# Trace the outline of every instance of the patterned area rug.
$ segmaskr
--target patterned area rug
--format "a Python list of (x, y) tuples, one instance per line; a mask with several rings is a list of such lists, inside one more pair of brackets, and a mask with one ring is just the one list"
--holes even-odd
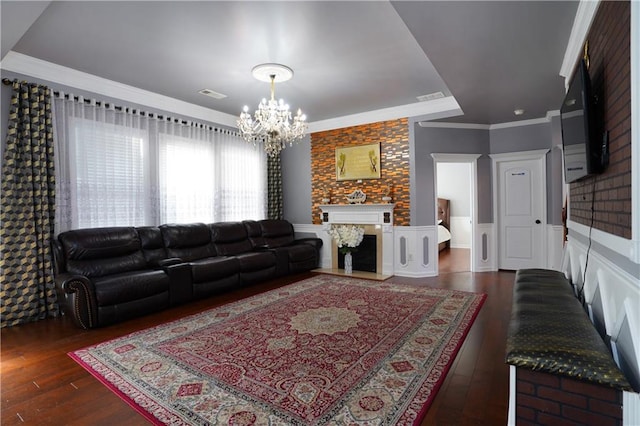
[(157, 424), (274, 425), (334, 425), (413, 424), (423, 417), (486, 297), (480, 294), (321, 275), (275, 290), (74, 352), (70, 356), (152, 422)]

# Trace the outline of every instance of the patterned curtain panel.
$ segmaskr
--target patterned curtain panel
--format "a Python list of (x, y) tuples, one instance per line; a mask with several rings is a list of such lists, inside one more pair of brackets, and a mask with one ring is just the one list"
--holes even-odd
[(0, 292), (2, 327), (59, 315), (57, 302), (52, 270), (52, 258), (50, 243), (53, 234), (55, 206), (54, 151), (50, 96), (50, 91), (47, 87), (14, 80), (9, 115), (7, 137), (2, 167), (0, 222), (1, 255), (0, 260), (1, 288)]
[(279, 153), (276, 157), (268, 156), (267, 161), (267, 172), (268, 176), (267, 180), (268, 192), (268, 219), (283, 219), (283, 195), (282, 184), (281, 161)]

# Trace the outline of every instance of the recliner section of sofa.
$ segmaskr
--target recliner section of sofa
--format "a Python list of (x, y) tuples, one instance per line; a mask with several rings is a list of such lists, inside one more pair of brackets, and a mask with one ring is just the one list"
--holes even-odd
[(167, 224), (156, 227), (118, 227), (83, 229), (64, 232), (52, 244), (54, 255), (54, 270), (59, 302), (66, 314), (71, 315), (78, 326), (87, 329), (112, 324), (172, 306), (284, 275), (308, 271), (317, 267), (322, 240), (314, 238), (295, 240), (293, 227), (287, 220), (264, 220), (258, 221), (180, 224)]
[(224, 223), (215, 223), (210, 225), (212, 232), (212, 238), (216, 250), (219, 255), (234, 258), (238, 260), (240, 264), (240, 280), (243, 285), (246, 285), (266, 280), (276, 276), (276, 258), (274, 253), (267, 251), (259, 250), (254, 250), (254, 246), (249, 239), (245, 226), (239, 222), (228, 222)]
[(255, 247), (265, 250), (269, 250), (275, 253), (277, 260), (277, 275), (284, 275), (300, 272), (316, 268), (319, 262), (319, 255), (322, 244), (322, 240), (317, 238), (311, 238), (295, 239), (295, 235), (293, 225), (287, 221), (283, 220), (263, 220), (261, 221), (245, 221), (243, 222), (247, 230), (249, 238)]
[(164, 270), (149, 267), (143, 252), (141, 240), (136, 229), (132, 227), (112, 227), (110, 228), (82, 229), (61, 233), (54, 247), (56, 284), (59, 302), (72, 317), (77, 325), (83, 328), (90, 328), (122, 321), (144, 314), (167, 308), (169, 304), (170, 279)]
[(240, 283), (240, 264), (238, 260), (232, 257), (218, 256), (212, 238), (210, 227), (202, 222), (192, 224), (169, 224), (160, 226), (164, 245), (166, 249), (168, 257), (181, 259), (188, 266), (189, 274), (189, 280), (180, 284), (186, 288), (186, 292), (190, 292), (184, 301), (204, 297), (238, 287)]

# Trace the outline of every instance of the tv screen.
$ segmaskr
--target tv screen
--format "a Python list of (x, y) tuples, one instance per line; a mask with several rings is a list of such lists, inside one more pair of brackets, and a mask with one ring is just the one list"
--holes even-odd
[(590, 80), (586, 64), (582, 59), (572, 79), (560, 110), (565, 175), (565, 179), (567, 183), (579, 180), (589, 175), (600, 171), (600, 155), (601, 145), (596, 142), (594, 135), (593, 105)]

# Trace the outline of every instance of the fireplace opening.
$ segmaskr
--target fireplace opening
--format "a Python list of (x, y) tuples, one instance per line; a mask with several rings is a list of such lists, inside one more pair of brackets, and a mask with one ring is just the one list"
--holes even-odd
[[(352, 258), (353, 270), (377, 273), (377, 235), (365, 234), (361, 243), (358, 247), (356, 251), (352, 252)], [(343, 269), (344, 267), (344, 254), (338, 252), (338, 268)]]

